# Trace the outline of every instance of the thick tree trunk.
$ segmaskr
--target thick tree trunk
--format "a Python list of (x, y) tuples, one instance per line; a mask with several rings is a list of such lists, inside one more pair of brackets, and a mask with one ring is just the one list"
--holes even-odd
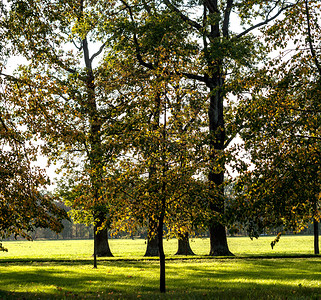
[(209, 227), (210, 239), (210, 256), (233, 256), (233, 255), (229, 250), (227, 242), (226, 232), (225, 228), (222, 224), (216, 223), (218, 224), (213, 224)]
[[(210, 187), (214, 191), (214, 195), (209, 206), (214, 214), (224, 214), (225, 209), (224, 184), (225, 159), (224, 156), (225, 130), (223, 106), (223, 97), (220, 90), (223, 84), (223, 79), (219, 78), (221, 77), (220, 72), (215, 73), (216, 82), (213, 78), (215, 89), (211, 86), (211, 90), (217, 90), (210, 98), (210, 105), (208, 114), (209, 116), (209, 130), (211, 135), (210, 146), (210, 160), (216, 168), (212, 169), (211, 168), (208, 176)], [(225, 226), (213, 218), (210, 222), (209, 228), (210, 234), (210, 256), (228, 256), (233, 255), (229, 250), (227, 240)]]
[(319, 222), (315, 219), (313, 219), (314, 233), (314, 254), (319, 254)]
[[(98, 230), (98, 232), (96, 232), (96, 255), (99, 257), (111, 257), (113, 256), (110, 249), (108, 239), (108, 228), (105, 228), (101, 230)], [(102, 225), (105, 220), (105, 218), (104, 214), (100, 214), (99, 217), (99, 222), (98, 220), (97, 225), (98, 229)]]
[(108, 239), (108, 230), (107, 228), (97, 232), (96, 239), (97, 237), (97, 256), (100, 257), (111, 257), (113, 256), (110, 249)]
[(158, 237), (156, 236), (149, 237), (148, 235), (147, 242), (147, 246), (146, 251), (144, 255), (145, 256), (159, 256), (158, 241)]
[[(147, 246), (144, 256), (159, 256), (158, 240), (158, 236), (159, 235), (155, 234), (157, 224), (154, 223), (156, 222), (149, 221), (148, 227)], [(153, 235), (152, 233), (153, 231)]]
[(189, 234), (187, 233), (183, 234), (181, 234), (178, 238), (178, 249), (175, 255), (195, 255), (190, 246), (189, 241)]

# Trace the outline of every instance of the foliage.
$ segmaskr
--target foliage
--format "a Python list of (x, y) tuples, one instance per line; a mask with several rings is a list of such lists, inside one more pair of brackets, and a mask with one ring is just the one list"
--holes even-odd
[(281, 226), (286, 230), (290, 229), (300, 231), (311, 222), (312, 217), (319, 220), (320, 216), (319, 206), (320, 194), (321, 165), (320, 156), (321, 145), (320, 140), (321, 133), (320, 128), (321, 121), (320, 82), (321, 70), (318, 66), (321, 57), (317, 41), (320, 36), (320, 28), (318, 24), (320, 13), (320, 4), (315, 1), (300, 1), (293, 9), (287, 12), (286, 17), (265, 31), (266, 41), (270, 47), (277, 46), (281, 48), (280, 56), (273, 59), (247, 82), (251, 96), (243, 98), (240, 108), (245, 128), (242, 133), (242, 137), (245, 143), (245, 149), (250, 155), (252, 170), (242, 174), (238, 181), (239, 197), (234, 206), (239, 212), (236, 217), (243, 221), (252, 236), (256, 236), (266, 228), (273, 228)]
[[(33, 146), (32, 140), (26, 131), (23, 126), (25, 120), (17, 116), (15, 108), (9, 101), (12, 91), (6, 84), (6, 80), (2, 80), (2, 90), (0, 94), (0, 145), (1, 149), (0, 156), (0, 236), (1, 240), (12, 235), (31, 239), (31, 233), (36, 227), (49, 228), (59, 233), (63, 227), (60, 220), (67, 218), (65, 210), (61, 209), (56, 205), (58, 200), (48, 193), (43, 192), (49, 183), (48, 179), (45, 175), (44, 171), (33, 165), (37, 158), (37, 147)], [(0, 250), (7, 250), (0, 245)]]
[[(58, 163), (63, 178), (71, 184), (70, 189), (76, 187), (79, 191), (74, 193), (74, 199), (69, 194), (69, 203), (75, 210), (75, 215), (81, 210), (87, 211), (86, 219), (81, 221), (104, 221), (98, 219), (97, 212), (108, 213), (108, 206), (103, 189), (103, 179), (106, 174), (113, 156), (117, 151), (118, 146), (109, 136), (119, 131), (113, 124), (118, 124), (118, 106), (110, 96), (113, 92), (113, 85), (109, 86), (111, 70), (96, 63), (100, 55), (105, 50), (107, 35), (103, 41), (97, 28), (101, 26), (100, 22), (106, 21), (106, 17), (100, 12), (105, 8), (103, 3), (87, 3), (80, 1), (79, 5), (75, 6), (73, 1), (20, 1), (11, 3), (4, 8), (1, 26), (4, 30), (4, 37), (14, 44), (14, 52), (27, 58), (29, 64), (20, 66), (14, 76), (9, 78), (13, 93), (10, 101), (20, 108), (19, 114), (26, 120), (29, 133), (40, 140), (42, 153), (48, 157), (51, 163)], [(17, 28), (23, 28), (27, 22), (28, 26), (23, 32)], [(92, 43), (100, 43), (98, 50)]]

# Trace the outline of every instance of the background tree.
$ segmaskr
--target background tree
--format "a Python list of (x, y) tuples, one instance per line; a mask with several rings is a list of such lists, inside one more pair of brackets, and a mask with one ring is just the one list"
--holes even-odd
[[(19, 116), (15, 108), (10, 101), (13, 92), (9, 85), (6, 84), (6, 79), (1, 76), (0, 81), (1, 85), (0, 98), (0, 207), (0, 240), (14, 235), (15, 238), (19, 236), (28, 239), (32, 239), (32, 231), (39, 227), (44, 228), (49, 228), (57, 233), (63, 229), (61, 221), (68, 218), (66, 211), (57, 206), (57, 199), (44, 192), (50, 183), (43, 170), (36, 166), (38, 150), (31, 136), (26, 131), (24, 127), (25, 120)], [(6, 250), (2, 246), (0, 242), (0, 250)]]

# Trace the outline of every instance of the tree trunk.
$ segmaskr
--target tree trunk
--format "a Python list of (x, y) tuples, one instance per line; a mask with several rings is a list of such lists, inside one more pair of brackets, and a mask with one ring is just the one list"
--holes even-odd
[(190, 234), (187, 233), (179, 235), (178, 240), (178, 249), (175, 255), (195, 255), (190, 246), (189, 241), (189, 235)]
[[(159, 256), (158, 240), (158, 236), (159, 235), (155, 234), (156, 226), (155, 222), (149, 221), (148, 228), (147, 244), (147, 248), (145, 253), (144, 256)], [(152, 233), (153, 231), (153, 235)]]
[(158, 240), (157, 236), (147, 237), (147, 246), (146, 251), (144, 255), (145, 256), (159, 256), (158, 241)]
[(94, 227), (94, 253), (93, 255), (94, 259), (94, 263), (93, 268), (96, 269), (97, 269), (97, 236), (96, 234), (97, 228), (96, 224)]
[[(211, 134), (210, 145), (210, 160), (216, 168), (212, 169), (211, 168), (208, 176), (210, 187), (214, 192), (211, 200), (210, 207), (213, 213), (222, 215), (225, 211), (224, 182), (225, 160), (224, 155), (225, 129), (223, 110), (223, 98), (220, 91), (223, 82), (217, 82), (216, 84), (217, 90), (215, 94), (211, 96), (208, 116), (209, 114), (209, 130)], [(210, 234), (210, 256), (228, 256), (233, 255), (228, 248), (225, 226), (213, 218), (210, 222), (209, 228)], [(219, 79), (220, 75), (218, 72), (217, 76)]]
[[(100, 230), (97, 232), (96, 233), (96, 255), (99, 257), (111, 257), (113, 256), (110, 249), (108, 239), (108, 228), (103, 228), (105, 229)], [(102, 214), (100, 214), (99, 217), (99, 222), (98, 220), (97, 225), (98, 229), (102, 225), (105, 220), (105, 216)]]
[(233, 256), (233, 255), (229, 250), (227, 242), (226, 232), (225, 228), (226, 227), (221, 224), (217, 223), (216, 224), (212, 224), (209, 228), (210, 238), (210, 256)]
[(160, 269), (160, 291), (161, 293), (165, 293), (166, 291), (166, 287), (165, 268), (165, 257), (163, 245), (163, 233), (164, 215), (164, 211), (162, 211), (159, 219), (158, 232), (158, 249), (159, 253)]
[(98, 231), (96, 235), (97, 241), (97, 256), (100, 257), (111, 257), (113, 256), (110, 249), (108, 241), (108, 230), (106, 227), (105, 229)]
[(313, 221), (314, 231), (314, 254), (319, 254), (319, 223), (314, 217)]

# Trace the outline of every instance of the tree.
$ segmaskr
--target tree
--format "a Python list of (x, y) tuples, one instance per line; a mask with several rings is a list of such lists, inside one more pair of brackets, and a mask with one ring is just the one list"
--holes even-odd
[[(113, 197), (117, 204), (112, 206), (117, 210), (113, 211), (114, 221), (113, 228), (124, 228), (132, 227), (136, 224), (143, 225), (153, 222), (155, 226), (150, 228), (150, 237), (157, 237), (160, 260), (160, 290), (165, 293), (165, 258), (163, 246), (163, 232), (165, 222), (168, 230), (177, 224), (177, 211), (188, 212), (190, 216), (200, 211), (197, 200), (202, 200), (204, 185), (195, 177), (203, 167), (205, 160), (201, 157), (204, 153), (202, 142), (205, 135), (201, 132), (203, 111), (202, 102), (197, 101), (200, 95), (199, 90), (195, 99), (195, 86), (190, 83), (186, 85), (180, 76), (169, 76), (167, 70), (175, 65), (175, 54), (170, 55), (171, 49), (165, 48), (164, 44), (168, 45), (179, 42), (172, 36), (160, 36), (149, 46), (154, 57), (159, 62), (156, 70), (149, 70), (141, 67), (136, 61), (132, 48), (119, 46), (118, 54), (121, 58), (117, 64), (119, 73), (115, 75), (118, 81), (127, 80), (127, 85), (118, 94), (125, 99), (132, 109), (127, 114), (124, 121), (127, 125), (117, 139), (121, 143), (125, 142), (130, 145), (116, 160), (114, 166), (116, 170), (107, 180), (116, 188)], [(186, 217), (185, 223), (191, 223), (192, 217)], [(156, 27), (155, 20), (150, 20), (150, 25)]]
[[(236, 205), (240, 213), (239, 215), (252, 235), (256, 236), (265, 228), (273, 228), (280, 227), (286, 230), (300, 231), (313, 220), (316, 229), (320, 215), (319, 209), (321, 169), (320, 152), (321, 148), (320, 137), (321, 111), (320, 101), (321, 85), (320, 51), (317, 46), (321, 31), (318, 23), (320, 15), (320, 6), (318, 1), (300, 1), (289, 11), (285, 14), (285, 18), (265, 30), (267, 44), (271, 47), (280, 47), (280, 56), (273, 59), (254, 76), (252, 81), (248, 80), (246, 84), (250, 87), (251, 97), (244, 98), (240, 107), (241, 114), (245, 122), (242, 137), (245, 143), (245, 148), (250, 155), (253, 170), (244, 172), (238, 183), (240, 195)], [(315, 241), (315, 253), (319, 253), (318, 234), (316, 230)]]
[[(61, 221), (68, 218), (65, 210), (61, 209), (57, 206), (57, 199), (43, 192), (49, 183), (49, 180), (42, 169), (33, 165), (36, 161), (38, 152), (33, 140), (23, 127), (25, 120), (21, 118), (13, 105), (7, 100), (11, 98), (13, 91), (6, 83), (5, 78), (0, 78), (1, 82), (0, 103), (0, 145), (1, 149), (0, 156), (0, 240), (14, 235), (14, 237), (20, 236), (27, 239), (32, 239), (31, 232), (39, 227), (44, 228), (49, 228), (58, 233), (63, 229)], [(7, 250), (0, 243), (0, 250), (4, 251)]]
[[(123, 33), (125, 26), (130, 45), (136, 52), (137, 61), (146, 69), (155, 70), (159, 67), (154, 55), (149, 52), (150, 43), (155, 43), (155, 37), (161, 37), (169, 35), (177, 35), (177, 28), (171, 25), (175, 23), (185, 35), (179, 44), (167, 45), (168, 49), (176, 46), (178, 64), (175, 69), (169, 69), (167, 73), (184, 76), (186, 80), (194, 80), (207, 89), (208, 121), (208, 136), (207, 140), (209, 163), (207, 172), (210, 189), (210, 207), (212, 211), (212, 215), (209, 226), (211, 245), (210, 255), (231, 255), (227, 243), (225, 225), (226, 221), (224, 216), (225, 212), (224, 179), (225, 167), (230, 156), (226, 148), (236, 133), (236, 125), (232, 122), (226, 125), (224, 103), (229, 93), (242, 93), (238, 80), (255, 65), (260, 52), (259, 44), (251, 32), (257, 28), (275, 20), (284, 11), (293, 5), (286, 1), (244, 1), (238, 2), (230, 1), (203, 1), (199, 2), (181, 1), (172, 2), (168, 0), (163, 2), (155, 1), (120, 1), (117, 10), (121, 7), (129, 13), (122, 20), (120, 27)], [(238, 20), (237, 15), (241, 20), (243, 24), (248, 26), (242, 31), (235, 34), (230, 28), (231, 20)], [(155, 28), (148, 21), (153, 20), (161, 26)], [(254, 19), (262, 19), (256, 24), (252, 23)], [(171, 23), (163, 21), (170, 17)]]
[[(63, 177), (75, 173), (74, 179), (79, 182), (88, 184), (87, 194), (79, 197), (76, 204), (91, 212), (95, 226), (95, 256), (101, 236), (106, 241), (107, 236), (106, 231), (97, 231), (97, 228), (106, 222), (106, 201), (102, 201), (102, 182), (106, 172), (106, 165), (114, 154), (115, 147), (109, 143), (108, 135), (114, 128), (113, 123), (117, 118), (117, 108), (109, 94), (113, 92), (108, 88), (107, 79), (103, 78), (107, 71), (93, 65), (99, 56), (106, 48), (107, 36), (101, 36), (98, 28), (107, 21), (103, 12), (105, 8), (105, 4), (98, 1), (91, 3), (80, 1), (76, 6), (74, 1), (47, 1), (36, 0), (11, 2), (2, 8), (1, 26), (5, 29), (3, 37), (12, 44), (15, 52), (27, 58), (30, 64), (20, 67), (11, 83), (15, 91), (10, 100), (21, 107), (21, 112), (25, 117), (29, 131), (43, 142), (42, 148), (43, 154), (49, 157), (52, 162), (60, 161)], [(104, 255), (111, 255), (109, 248), (104, 250)]]
[[(125, 218), (128, 219), (135, 218), (139, 224), (144, 223), (148, 220), (153, 222), (155, 226), (149, 233), (151, 237), (157, 236), (158, 246), (158, 252), (160, 259), (160, 288), (161, 292), (165, 292), (165, 256), (163, 246), (163, 236), (164, 224), (173, 224), (172, 218), (176, 220), (176, 212), (178, 209), (187, 210), (191, 194), (196, 193), (195, 190), (198, 187), (197, 180), (192, 177), (197, 173), (198, 167), (194, 157), (192, 162), (191, 154), (187, 154), (185, 147), (187, 143), (196, 142), (190, 135), (183, 136), (178, 134), (174, 118), (167, 119), (170, 109), (169, 99), (164, 96), (155, 101), (154, 106), (150, 105), (150, 109), (155, 113), (153, 118), (146, 123), (139, 125), (144, 127), (139, 129), (133, 137), (134, 144), (131, 150), (134, 153), (132, 158), (119, 161), (120, 169), (124, 171), (119, 175), (117, 181), (119, 186), (118, 190), (124, 194), (122, 198), (124, 202), (125, 207), (122, 210), (122, 204), (116, 205), (120, 211), (120, 218), (114, 213), (116, 220)], [(177, 161), (188, 160), (188, 163), (183, 169)], [(191, 208), (196, 209), (198, 203), (194, 200)], [(180, 157), (180, 153), (184, 153), (186, 157)], [(202, 195), (200, 191), (199, 195), (200, 199)], [(197, 155), (194, 149), (193, 154)]]

